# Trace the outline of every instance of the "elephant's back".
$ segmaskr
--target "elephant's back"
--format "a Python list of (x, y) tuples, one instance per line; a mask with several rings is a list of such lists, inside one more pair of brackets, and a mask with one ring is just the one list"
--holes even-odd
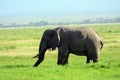
[(101, 48), (101, 41), (103, 41), (99, 34), (95, 31), (93, 29), (87, 28), (85, 31), (87, 35), (86, 40), (86, 44), (88, 49), (91, 50), (97, 50), (97, 53)]
[(78, 29), (84, 36), (85, 37), (84, 41), (86, 46), (88, 49), (92, 48), (91, 51), (92, 49), (96, 50), (100, 50), (101, 46), (101, 40), (103, 43), (103, 40), (99, 34), (94, 30), (90, 28), (86, 27), (82, 27)]

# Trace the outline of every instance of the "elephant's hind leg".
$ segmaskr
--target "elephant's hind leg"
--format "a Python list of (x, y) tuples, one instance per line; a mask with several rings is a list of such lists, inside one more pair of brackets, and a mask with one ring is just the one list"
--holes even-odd
[(86, 58), (87, 58), (86, 63), (90, 63), (92, 59), (93, 58), (89, 55), (87, 55)]
[(98, 61), (98, 55), (96, 54), (93, 59), (93, 63), (99, 62)]
[(90, 59), (87, 55), (86, 57), (87, 57), (86, 63), (90, 63)]
[(94, 63), (98, 62), (98, 53), (96, 51), (93, 56), (93, 63)]
[(92, 59), (94, 63), (98, 62), (98, 54), (95, 50), (94, 52), (88, 52), (86, 56), (87, 60), (86, 59), (86, 63), (90, 63), (90, 62)]

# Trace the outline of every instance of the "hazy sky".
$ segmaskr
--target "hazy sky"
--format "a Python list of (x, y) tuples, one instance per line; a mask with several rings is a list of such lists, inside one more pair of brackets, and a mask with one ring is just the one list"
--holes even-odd
[(69, 15), (73, 15), (94, 14), (117, 14), (115, 13), (119, 14), (120, 12), (120, 0), (0, 0), (0, 16), (51, 16), (56, 15), (54, 16), (59, 16), (64, 15), (62, 16)]

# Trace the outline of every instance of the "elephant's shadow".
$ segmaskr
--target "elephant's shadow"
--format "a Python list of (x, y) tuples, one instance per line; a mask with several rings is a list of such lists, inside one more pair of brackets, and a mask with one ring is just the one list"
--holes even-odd
[(3, 65), (5, 66), (1, 66), (1, 68), (20, 68), (31, 67), (28, 65)]

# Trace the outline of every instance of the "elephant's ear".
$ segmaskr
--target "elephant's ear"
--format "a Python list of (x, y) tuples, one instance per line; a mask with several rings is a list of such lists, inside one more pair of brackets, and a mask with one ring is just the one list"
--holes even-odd
[(53, 49), (54, 51), (59, 44), (60, 40), (59, 33), (58, 35), (57, 31), (53, 30), (52, 32), (53, 32), (51, 36), (51, 45), (52, 51)]

